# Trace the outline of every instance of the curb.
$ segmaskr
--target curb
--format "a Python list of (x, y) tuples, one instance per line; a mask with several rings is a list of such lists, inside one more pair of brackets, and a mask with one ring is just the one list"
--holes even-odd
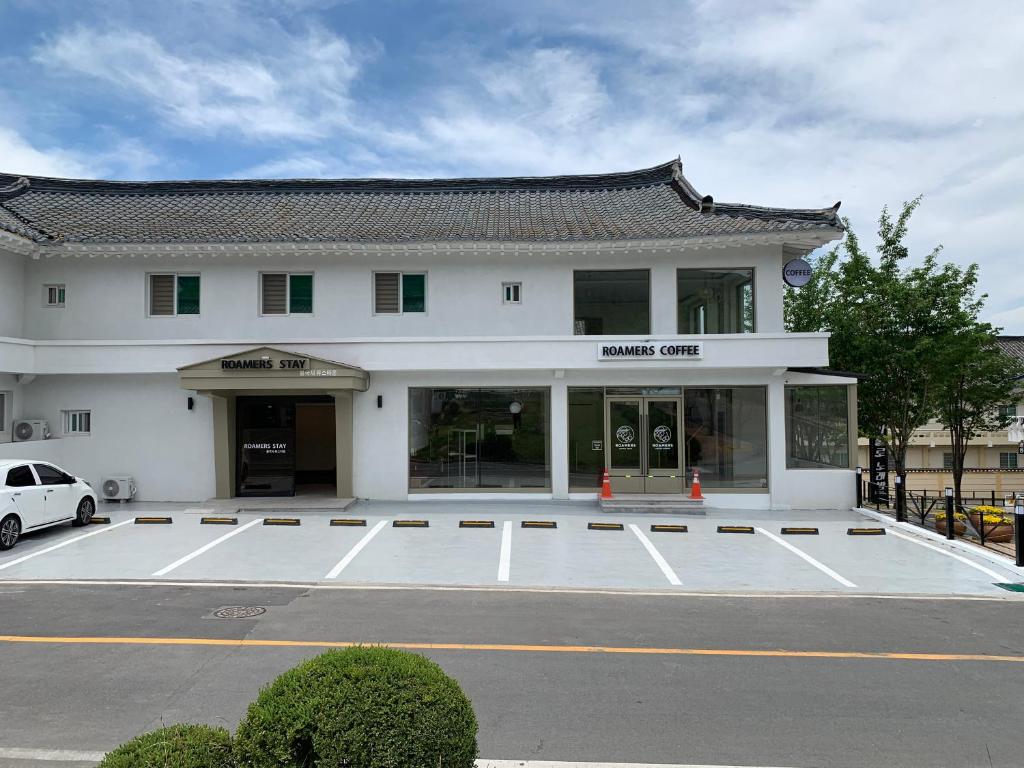
[(936, 532), (915, 525), (908, 522), (898, 522), (888, 515), (862, 507), (853, 510), (890, 527), (923, 538), (942, 544), (959, 554), (970, 555), (998, 566), (1020, 576), (1024, 576), (1024, 568), (1018, 568), (1013, 560), (1001, 554), (987, 550), (981, 547), (962, 543), (956, 540), (952, 542)]

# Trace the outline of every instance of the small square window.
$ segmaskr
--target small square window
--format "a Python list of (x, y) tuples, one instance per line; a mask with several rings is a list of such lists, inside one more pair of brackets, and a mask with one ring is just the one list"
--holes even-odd
[(502, 284), (503, 304), (521, 304), (522, 300), (522, 284), (519, 282), (507, 282)]
[(63, 431), (65, 435), (87, 435), (91, 433), (91, 411), (85, 410), (68, 410), (62, 412), (63, 418)]
[(44, 286), (44, 306), (49, 307), (59, 308), (65, 306), (66, 292), (65, 284), (48, 284)]
[(943, 452), (943, 469), (948, 470), (953, 470), (953, 454), (950, 452)]
[(1000, 469), (1018, 469), (1018, 453), (1000, 452)]
[(376, 272), (373, 275), (373, 305), (375, 314), (389, 314), (422, 313), (426, 312), (426, 273)]

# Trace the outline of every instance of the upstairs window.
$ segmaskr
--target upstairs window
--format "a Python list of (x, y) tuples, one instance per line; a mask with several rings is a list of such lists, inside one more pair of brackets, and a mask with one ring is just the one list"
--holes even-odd
[(313, 310), (313, 274), (262, 273), (260, 277), (261, 281), (261, 295), (260, 314), (267, 315), (311, 314)]
[(954, 467), (953, 456), (953, 452), (945, 452), (942, 454), (943, 458), (943, 470), (952, 470)]
[(1017, 404), (1007, 404), (999, 407), (999, 414), (1000, 418), (1013, 418), (1017, 416)]
[(574, 288), (574, 335), (640, 335), (650, 333), (650, 271), (644, 270), (578, 270), (573, 272)]
[(1018, 469), (1018, 461), (1019, 457), (1017, 453), (1004, 452), (1000, 452), (999, 456), (1000, 462), (1000, 469)]
[(507, 282), (502, 284), (502, 300), (504, 304), (521, 304), (522, 300), (522, 284), (518, 282)]
[(148, 298), (149, 316), (198, 315), (200, 307), (200, 276), (195, 274), (150, 274), (149, 279), (149, 293)]
[(65, 307), (66, 291), (65, 284), (48, 284), (43, 286), (43, 302), (45, 307), (60, 308)]
[(678, 269), (677, 274), (677, 318), (678, 332), (685, 335), (754, 333), (753, 269)]
[(375, 272), (373, 281), (374, 289), (374, 314), (384, 314), (424, 313), (426, 309), (426, 273)]

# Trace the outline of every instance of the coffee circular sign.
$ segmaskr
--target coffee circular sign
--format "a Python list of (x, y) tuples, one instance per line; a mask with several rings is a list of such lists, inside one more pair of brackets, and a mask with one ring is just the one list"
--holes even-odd
[(812, 267), (808, 262), (802, 259), (793, 259), (786, 263), (783, 269), (783, 275), (785, 283), (790, 286), (797, 288), (805, 286), (810, 280), (812, 275)]

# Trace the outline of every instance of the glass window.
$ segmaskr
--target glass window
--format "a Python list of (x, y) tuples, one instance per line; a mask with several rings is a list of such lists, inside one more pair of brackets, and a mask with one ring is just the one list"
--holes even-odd
[(521, 489), (550, 490), (549, 435), (549, 389), (543, 388), (455, 389), (409, 388), (409, 418), (410, 490), (447, 489)]
[(44, 305), (51, 307), (61, 307), (65, 306), (66, 290), (64, 284), (50, 284), (44, 286)]
[(753, 269), (678, 269), (677, 274), (677, 305), (678, 333), (683, 334), (725, 334), (754, 332)]
[(36, 486), (36, 480), (27, 464), (10, 469), (7, 474), (6, 485), (9, 487), (21, 487)]
[(787, 468), (850, 468), (850, 429), (848, 403), (848, 386), (794, 386), (786, 388), (786, 414)]
[(91, 412), (86, 410), (63, 411), (64, 429), (64, 433), (68, 435), (83, 434), (89, 434), (91, 431)]
[(402, 313), (420, 313), (425, 312), (425, 305), (426, 291), (425, 286), (426, 274), (406, 274), (402, 273)]
[(508, 282), (502, 284), (503, 303), (508, 304), (521, 304), (522, 284), (517, 282)]
[(199, 314), (200, 302), (200, 279), (198, 275), (179, 275), (177, 279), (177, 312), (179, 315), (190, 314)]
[(43, 464), (33, 464), (39, 479), (41, 485), (65, 484), (63, 474), (55, 468), (49, 465)]
[(574, 334), (579, 335), (622, 335), (650, 333), (650, 270), (588, 270), (574, 272)]
[(289, 293), (288, 306), (290, 314), (310, 314), (313, 310), (313, 274), (290, 274), (289, 279)]
[(200, 275), (152, 274), (149, 278), (149, 315), (154, 316), (169, 316), (189, 314), (199, 314), (200, 304)]
[(952, 452), (945, 452), (942, 454), (943, 458), (943, 469), (948, 470), (952, 470), (954, 465)]
[(694, 469), (699, 470), (702, 486), (709, 488), (768, 488), (766, 387), (740, 387), (736, 388), (684, 388), (684, 428), (686, 440), (686, 477), (690, 478)]
[(1010, 404), (1008, 405), (1004, 405), (999, 407), (999, 414), (1001, 418), (1014, 418), (1017, 414), (1017, 404)]
[(1018, 453), (1000, 452), (1000, 469), (1018, 469)]
[(600, 487), (603, 474), (605, 453), (604, 448), (604, 390), (600, 388), (570, 388), (568, 390), (568, 415), (569, 485), (571, 490), (592, 490)]

